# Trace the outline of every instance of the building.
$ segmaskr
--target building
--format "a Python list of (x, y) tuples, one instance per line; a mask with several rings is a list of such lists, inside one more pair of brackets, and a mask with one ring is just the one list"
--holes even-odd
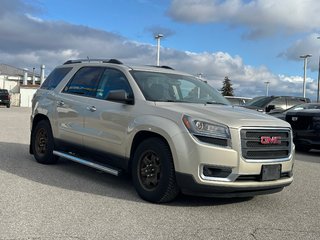
[(44, 77), (44, 64), (40, 68), (40, 73), (42, 74), (37, 74), (35, 68), (31, 71), (24, 69), (18, 68), (5, 64), (0, 64), (0, 88), (8, 90), (11, 96), (11, 106), (31, 107), (31, 102), (33, 95), (43, 81)]

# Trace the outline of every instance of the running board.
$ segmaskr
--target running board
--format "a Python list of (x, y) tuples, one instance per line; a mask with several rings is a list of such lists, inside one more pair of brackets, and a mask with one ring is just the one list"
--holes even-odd
[(116, 169), (98, 162), (93, 162), (89, 160), (83, 159), (67, 153), (57, 151), (53, 151), (53, 154), (60, 157), (65, 158), (72, 161), (91, 167), (116, 176), (119, 176), (121, 171), (120, 169)]

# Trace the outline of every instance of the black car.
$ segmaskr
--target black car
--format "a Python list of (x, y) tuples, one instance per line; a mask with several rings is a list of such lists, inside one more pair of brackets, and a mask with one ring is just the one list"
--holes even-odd
[(0, 89), (0, 105), (4, 105), (8, 108), (10, 108), (10, 96), (8, 90), (4, 89)]
[(308, 151), (311, 149), (320, 149), (320, 104), (312, 103), (308, 104), (304, 104), (296, 106), (290, 110), (286, 112), (285, 116), (285, 120), (290, 123), (293, 130), (293, 139), (297, 150), (304, 151)]
[(282, 120), (286, 120), (286, 114), (290, 111), (298, 111), (306, 109), (320, 109), (320, 103), (305, 103), (303, 104), (299, 104), (292, 107), (284, 111), (280, 112), (270, 112), (269, 115), (273, 116)]
[(282, 112), (287, 109), (298, 104), (305, 103), (309, 103), (311, 99), (301, 97), (285, 96), (266, 96), (262, 97), (257, 97), (253, 99), (243, 106), (247, 108), (256, 110), (260, 112), (271, 113)]

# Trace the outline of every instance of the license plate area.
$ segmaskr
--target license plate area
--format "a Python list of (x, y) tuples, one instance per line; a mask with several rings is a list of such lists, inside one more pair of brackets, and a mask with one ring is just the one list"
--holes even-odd
[(261, 171), (261, 181), (268, 181), (280, 179), (281, 173), (281, 164), (277, 164), (273, 165), (263, 165)]

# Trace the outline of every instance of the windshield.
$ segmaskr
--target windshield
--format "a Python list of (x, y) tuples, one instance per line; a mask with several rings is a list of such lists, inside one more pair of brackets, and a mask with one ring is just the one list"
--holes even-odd
[(262, 108), (264, 107), (270, 102), (271, 98), (269, 97), (257, 97), (253, 99), (245, 104), (247, 106), (253, 106)]
[(131, 73), (141, 90), (146, 100), (153, 101), (176, 102), (200, 103), (215, 104), (230, 104), (219, 92), (206, 83), (194, 77), (176, 74), (162, 73), (158, 72), (138, 71), (131, 71)]

